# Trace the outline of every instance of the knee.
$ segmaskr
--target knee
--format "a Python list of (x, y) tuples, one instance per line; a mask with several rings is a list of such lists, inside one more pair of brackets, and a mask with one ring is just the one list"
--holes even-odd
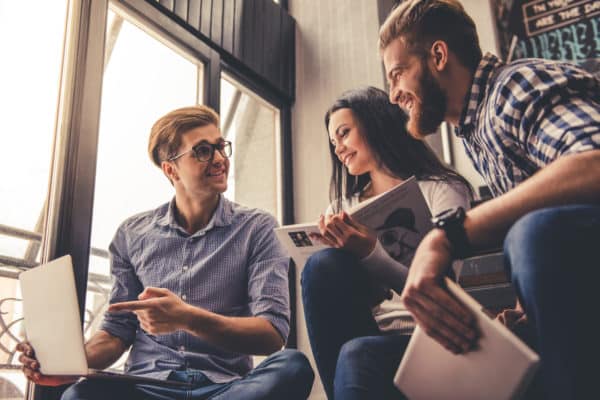
[(548, 265), (544, 267), (543, 262), (539, 262), (539, 257), (547, 257), (554, 247), (561, 248), (561, 241), (560, 236), (562, 216), (553, 208), (532, 211), (519, 219), (510, 229), (505, 239), (504, 246), (504, 254), (512, 276), (513, 280), (520, 280), (529, 278), (533, 278), (542, 272), (541, 268), (545, 268), (545, 273), (548, 273)]
[(324, 285), (335, 285), (349, 273), (349, 266), (355, 262), (349, 253), (342, 250), (330, 248), (322, 250), (311, 255), (304, 266), (301, 276), (302, 288), (313, 286), (320, 287)]
[(78, 399), (79, 396), (76, 395), (76, 389), (73, 387), (77, 385), (73, 385), (68, 388), (65, 391), (61, 397), (61, 400), (74, 400)]
[(84, 380), (74, 384), (67, 388), (61, 397), (61, 400), (76, 400), (86, 398), (89, 391), (87, 388), (89, 385), (87, 381), (88, 380)]
[(360, 337), (347, 341), (341, 348), (338, 358), (337, 365), (342, 365), (352, 370), (354, 369), (358, 369), (363, 360), (367, 357), (368, 353), (369, 343), (371, 339), (367, 337)]
[(300, 385), (309, 391), (312, 387), (314, 377), (314, 373), (309, 361), (305, 355), (300, 351), (289, 349), (285, 349), (280, 352), (280, 357), (284, 368), (280, 369), (283, 375), (283, 380), (288, 382), (296, 387)]

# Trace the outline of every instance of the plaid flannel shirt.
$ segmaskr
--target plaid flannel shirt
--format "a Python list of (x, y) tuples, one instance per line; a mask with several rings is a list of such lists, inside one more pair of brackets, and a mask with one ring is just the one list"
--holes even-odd
[(507, 192), (548, 164), (562, 156), (600, 148), (600, 81), (573, 64), (537, 59), (522, 59), (507, 65), (488, 52), (482, 59), (476, 71), (466, 105), (456, 130), (457, 136), (461, 137), (467, 153), (495, 196)]

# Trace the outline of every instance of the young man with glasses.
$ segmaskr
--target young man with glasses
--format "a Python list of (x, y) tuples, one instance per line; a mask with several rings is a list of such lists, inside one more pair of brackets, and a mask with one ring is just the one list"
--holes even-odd
[[(175, 398), (200, 399), (305, 399), (311, 389), (314, 375), (305, 355), (295, 350), (281, 350), (289, 333), (288, 259), (272, 231), (277, 224), (272, 216), (260, 210), (247, 208), (227, 200), (222, 194), (226, 191), (232, 145), (220, 135), (218, 115), (208, 107), (196, 106), (174, 110), (158, 120), (152, 128), (148, 149), (152, 161), (160, 168), (176, 189), (173, 200), (156, 209), (133, 216), (120, 226), (109, 248), (111, 256), (111, 273), (114, 280), (109, 309), (99, 330), (85, 345), (90, 368), (103, 369), (111, 365), (131, 346), (126, 368), (127, 373), (191, 383), (189, 388), (156, 385), (109, 382), (89, 379), (76, 383), (65, 392), (62, 399), (154, 399)], [(32, 348), (24, 343), (20, 348), (25, 375), (33, 382), (43, 385), (70, 384), (71, 378), (42, 376)], [(253, 370), (250, 355), (270, 355)]]

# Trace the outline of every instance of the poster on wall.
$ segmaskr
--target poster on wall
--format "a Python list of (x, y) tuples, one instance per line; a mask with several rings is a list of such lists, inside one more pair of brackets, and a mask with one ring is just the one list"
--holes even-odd
[(521, 58), (541, 58), (574, 62), (600, 78), (600, 0), (491, 0), (492, 7), (495, 19), (497, 35), (502, 58), (509, 61)]

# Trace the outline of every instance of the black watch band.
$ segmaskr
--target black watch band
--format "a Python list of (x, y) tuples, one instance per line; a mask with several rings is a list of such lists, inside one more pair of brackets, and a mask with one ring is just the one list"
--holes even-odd
[(451, 246), (451, 254), (456, 259), (465, 259), (471, 252), (471, 248), (464, 227), (464, 221), (467, 215), (463, 207), (456, 207), (443, 211), (432, 218), (434, 226), (445, 231), (446, 235)]

